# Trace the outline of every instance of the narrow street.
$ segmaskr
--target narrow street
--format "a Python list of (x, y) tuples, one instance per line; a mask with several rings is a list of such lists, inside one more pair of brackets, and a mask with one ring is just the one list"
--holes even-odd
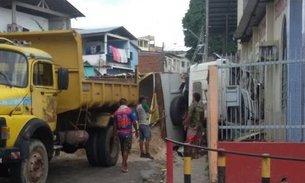
[[(120, 158), (116, 166), (108, 168), (98, 167), (93, 167), (89, 165), (85, 156), (83, 155), (78, 155), (77, 153), (72, 155), (64, 154), (59, 157), (55, 157), (50, 164), (50, 169), (47, 183), (96, 183), (103, 182), (107, 180), (108, 183), (157, 183), (162, 182), (164, 176), (162, 171), (163, 167), (161, 162), (157, 160), (140, 159), (135, 153), (130, 158), (129, 168), (129, 172), (125, 174), (120, 172), (120, 163), (121, 161)], [(0, 183), (10, 183), (9, 179), (0, 178)]]

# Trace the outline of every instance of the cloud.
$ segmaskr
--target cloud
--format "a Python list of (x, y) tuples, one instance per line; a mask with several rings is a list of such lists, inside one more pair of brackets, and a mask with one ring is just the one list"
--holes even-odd
[(184, 37), (182, 29), (182, 19), (188, 8), (189, 0), (74, 0), (73, 5), (81, 11), (86, 17), (71, 21), (74, 28), (81, 28), (85, 29), (106, 27), (111, 26), (123, 26), (137, 37), (148, 35), (154, 35), (158, 45), (162, 45), (164, 41), (166, 46), (177, 44), (178, 45), (184, 45)]

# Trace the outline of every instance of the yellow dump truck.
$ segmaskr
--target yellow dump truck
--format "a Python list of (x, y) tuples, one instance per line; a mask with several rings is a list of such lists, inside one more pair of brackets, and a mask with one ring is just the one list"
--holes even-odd
[(112, 166), (116, 164), (119, 152), (119, 143), (113, 139), (112, 115), (117, 108), (119, 99), (126, 98), (130, 105), (136, 105), (138, 97), (138, 85), (137, 76), (132, 78), (106, 78), (86, 79), (84, 75), (84, 68), (82, 56), (82, 47), (81, 36), (73, 30), (55, 31), (8, 33), (0, 33), (0, 165), (0, 175), (10, 174), (12, 183), (46, 183), (48, 172), (48, 165), (54, 154), (63, 151), (67, 153), (72, 153), (81, 148), (85, 148), (89, 163), (94, 166)]

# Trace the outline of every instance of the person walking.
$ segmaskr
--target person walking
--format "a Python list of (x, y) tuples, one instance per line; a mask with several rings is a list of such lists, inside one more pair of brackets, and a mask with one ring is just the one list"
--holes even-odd
[[(201, 135), (203, 126), (204, 116), (204, 107), (203, 103), (200, 102), (201, 97), (199, 93), (194, 93), (193, 96), (192, 103), (189, 107), (188, 114), (186, 118), (183, 122), (184, 130), (187, 131), (186, 140), (187, 143), (192, 144), (199, 145), (199, 139)], [(191, 154), (191, 148), (186, 148), (185, 151), (186, 155), (190, 156)], [(199, 158), (198, 155), (198, 149), (195, 149), (195, 154), (193, 158)]]
[[(149, 120), (149, 114), (155, 113), (154, 112), (158, 109), (150, 110), (149, 104), (148, 106), (147, 101), (147, 97), (143, 96), (142, 95), (139, 99), (139, 103), (136, 109), (138, 118), (139, 126), (139, 133), (140, 131), (139, 138), (139, 142), (140, 150), (141, 154), (140, 157), (154, 159), (149, 152), (149, 145), (151, 138), (151, 132)], [(145, 142), (145, 153), (144, 150), (144, 140)]]
[(120, 106), (118, 110), (114, 113), (114, 133), (116, 140), (119, 140), (121, 149), (122, 161), (121, 171), (124, 173), (128, 172), (127, 160), (132, 146), (132, 125), (135, 129), (135, 134), (137, 138), (138, 136), (138, 131), (136, 121), (136, 116), (133, 110), (127, 106), (127, 101), (125, 98), (121, 98), (119, 102)]

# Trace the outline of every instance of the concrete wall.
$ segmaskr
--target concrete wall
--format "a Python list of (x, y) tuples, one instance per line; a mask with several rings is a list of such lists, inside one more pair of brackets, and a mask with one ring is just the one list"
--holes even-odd
[(61, 30), (70, 29), (71, 27), (71, 20), (70, 18), (62, 17), (57, 17), (49, 19), (49, 30)]
[[(17, 12), (16, 15), (16, 23), (21, 26), (32, 31), (36, 30), (37, 31), (41, 30), (41, 29), (36, 22), (37, 20), (44, 30), (48, 30), (49, 28), (49, 23), (48, 19), (36, 16), (23, 13), (19, 12)], [(1, 19), (0, 24), (0, 31), (3, 32), (7, 32), (7, 24), (11, 24), (12, 22), (12, 11), (9, 9), (7, 9), (0, 7), (0, 15)]]

